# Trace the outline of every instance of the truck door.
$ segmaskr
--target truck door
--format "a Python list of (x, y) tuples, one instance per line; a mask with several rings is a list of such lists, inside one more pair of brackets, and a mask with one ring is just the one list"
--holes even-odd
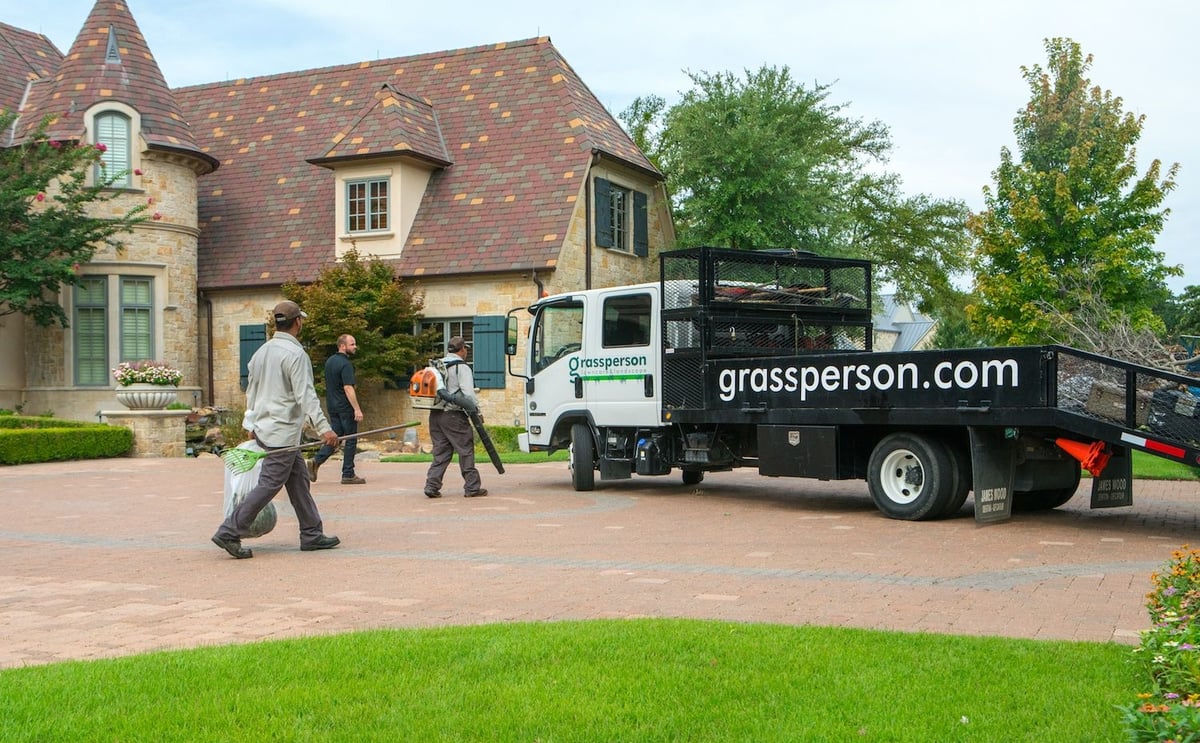
[(583, 344), (585, 301), (583, 296), (562, 298), (541, 306), (534, 317), (530, 333), (530, 343), (527, 372), (529, 377), (525, 402), (530, 444), (547, 446), (556, 423), (566, 412), (584, 410), (583, 388), (571, 372), (572, 365), (577, 363)]
[(574, 375), (582, 379), (585, 400), (596, 424), (600, 426), (629, 427), (656, 427), (660, 425), (661, 377), (659, 370), (661, 324), (654, 319), (658, 317), (658, 292), (656, 287), (642, 287), (635, 291), (628, 289), (599, 292), (597, 311), (585, 321), (584, 353), (572, 362)]

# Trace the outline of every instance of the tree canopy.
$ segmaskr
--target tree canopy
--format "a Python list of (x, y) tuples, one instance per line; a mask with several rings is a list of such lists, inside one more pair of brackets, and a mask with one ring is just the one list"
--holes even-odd
[(358, 345), (355, 363), (356, 376), (363, 380), (382, 380), (400, 378), (410, 367), (424, 362), (437, 340), (431, 333), (418, 334), (413, 331), (421, 317), (423, 298), (404, 287), (390, 265), (375, 257), (365, 260), (353, 249), (346, 253), (341, 261), (327, 267), (313, 284), (305, 286), (290, 282), (282, 287), (283, 296), (300, 304), (309, 316), (301, 341), (309, 350), (315, 367), (318, 386), (322, 386), (325, 360), (337, 351), (337, 338), (345, 333), (354, 336)]
[(1146, 117), (1124, 112), (1122, 99), (1092, 84), (1087, 77), (1092, 61), (1074, 41), (1058, 38), (1045, 41), (1048, 66), (1021, 67), (1032, 98), (1013, 120), (1018, 153), (1002, 148), (1000, 165), (993, 174), (994, 188), (984, 188), (985, 210), (971, 219), (970, 226), (976, 245), (976, 302), (967, 309), (973, 329), (992, 342), (1014, 344), (1046, 342), (1062, 332), (1064, 319), (1101, 299), (1118, 323), (1124, 314), (1133, 327), (1162, 331), (1162, 324), (1152, 309), (1167, 293), (1164, 278), (1181, 273), (1177, 267), (1167, 267), (1153, 245), (1169, 211), (1160, 206), (1173, 185), (1179, 164), (1166, 168), (1155, 158), (1139, 178), (1135, 150)]
[(877, 263), (877, 279), (894, 284), (901, 299), (922, 298), (925, 309), (952, 291), (950, 276), (967, 266), (966, 206), (957, 201), (902, 194), (900, 177), (882, 170), (891, 146), (886, 126), (849, 117), (842, 106), (829, 103), (830, 86), (814, 85), (811, 89), (793, 81), (789, 70), (765, 66), (740, 78), (730, 74), (688, 73), (694, 87), (670, 107), (659, 97), (639, 98), (620, 115), (632, 136), (666, 177), (680, 247), (707, 245), (738, 248), (789, 247), (828, 256), (867, 258)]
[[(145, 220), (146, 203), (115, 216), (93, 216), (100, 211), (93, 206), (116, 198), (121, 192), (107, 188), (120, 173), (110, 173), (105, 180), (89, 183), (91, 168), (100, 161), (101, 145), (54, 141), (45, 137), (50, 120), (45, 120), (27, 139), (27, 144), (0, 149), (0, 315), (23, 314), (40, 326), (68, 326), (68, 318), (58, 300), (60, 287), (79, 283), (78, 266), (90, 261), (101, 244), (120, 250), (123, 245), (117, 236), (129, 232), (135, 224)], [(0, 131), (10, 131), (17, 117), (13, 113), (0, 111)]]

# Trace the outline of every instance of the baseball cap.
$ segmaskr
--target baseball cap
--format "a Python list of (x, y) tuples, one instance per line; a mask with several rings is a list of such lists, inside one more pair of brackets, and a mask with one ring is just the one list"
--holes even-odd
[(274, 308), (274, 318), (276, 322), (284, 322), (292, 320), (298, 317), (307, 318), (308, 314), (301, 310), (298, 304), (289, 300), (285, 300), (278, 303)]
[(448, 351), (453, 353), (461, 350), (465, 347), (471, 346), (471, 343), (466, 341), (462, 336), (454, 336), (449, 339), (447, 346)]

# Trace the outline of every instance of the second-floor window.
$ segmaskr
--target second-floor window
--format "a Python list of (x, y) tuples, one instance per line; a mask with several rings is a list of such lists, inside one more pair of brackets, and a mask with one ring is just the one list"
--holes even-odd
[(648, 235), (647, 194), (601, 178), (596, 178), (594, 182), (595, 194), (595, 233), (597, 246), (629, 253), (643, 257), (648, 256)]
[(97, 183), (108, 183), (111, 179), (111, 186), (118, 188), (127, 188), (131, 186), (131, 123), (129, 117), (117, 112), (108, 111), (98, 114), (95, 118), (95, 143), (105, 145), (100, 161), (97, 165), (95, 179)]
[(389, 230), (390, 224), (389, 213), (390, 203), (388, 178), (351, 181), (346, 184), (346, 199), (347, 231), (351, 233)]

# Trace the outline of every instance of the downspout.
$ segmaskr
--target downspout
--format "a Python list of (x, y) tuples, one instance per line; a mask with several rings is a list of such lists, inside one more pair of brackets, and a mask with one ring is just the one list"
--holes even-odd
[[(591, 172), (590, 167), (588, 173), (585, 178), (585, 289), (591, 289), (592, 253), (592, 217)], [(593, 155), (593, 163), (596, 162)]]
[(531, 278), (537, 289), (537, 296), (535, 301), (541, 299), (546, 295), (543, 283), (537, 276), (536, 269), (531, 269)]
[(601, 158), (598, 150), (593, 149), (591, 155), (591, 162), (585, 178), (585, 289), (592, 289), (592, 239), (594, 227), (592, 221), (592, 170)]
[(214, 363), (213, 359), (214, 343), (213, 334), (214, 330), (213, 307), (211, 299), (206, 296), (204, 292), (200, 292), (199, 297), (206, 309), (207, 336), (206, 340), (207, 350), (206, 356), (208, 387), (208, 405), (215, 406), (214, 393), (215, 388)]

